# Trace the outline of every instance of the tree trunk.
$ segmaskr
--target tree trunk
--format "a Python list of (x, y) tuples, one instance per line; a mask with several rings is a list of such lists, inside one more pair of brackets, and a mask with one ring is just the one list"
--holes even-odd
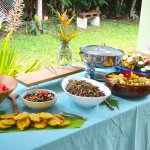
[(33, 17), (35, 12), (34, 11), (34, 2), (35, 1), (32, 0), (28, 1), (28, 7), (26, 8), (29, 12), (28, 20), (32, 20)]
[(42, 8), (43, 7), (42, 2), (44, 0), (37, 0), (37, 5), (36, 12), (38, 16), (39, 22), (43, 19), (43, 15)]
[(137, 0), (133, 0), (132, 3), (130, 11), (130, 17), (132, 17), (132, 14), (135, 8)]

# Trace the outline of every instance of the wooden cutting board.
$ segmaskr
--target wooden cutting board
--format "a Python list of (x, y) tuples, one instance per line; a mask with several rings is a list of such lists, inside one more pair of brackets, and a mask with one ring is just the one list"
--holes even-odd
[(16, 80), (22, 84), (28, 87), (31, 86), (43, 83), (49, 81), (63, 77), (73, 74), (83, 71), (83, 68), (61, 68), (56, 66), (54, 67), (52, 68), (54, 69), (48, 68), (50, 69), (41, 69), (43, 70), (34, 71), (29, 73), (18, 75), (16, 78)]

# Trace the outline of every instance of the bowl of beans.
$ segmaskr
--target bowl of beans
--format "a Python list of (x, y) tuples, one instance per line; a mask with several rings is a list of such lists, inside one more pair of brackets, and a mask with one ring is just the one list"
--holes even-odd
[(57, 95), (54, 91), (46, 89), (32, 89), (34, 90), (29, 90), (23, 93), (22, 96), (22, 101), (27, 107), (35, 109), (45, 109), (49, 107), (54, 105), (56, 103), (57, 99)]
[(103, 102), (105, 100), (111, 95), (111, 92), (108, 87), (107, 87), (102, 83), (98, 82), (94, 80), (83, 77), (73, 76), (75, 77), (71, 76), (66, 78), (62, 81), (62, 87), (64, 91), (70, 98), (72, 100), (77, 104), (83, 107), (89, 108), (90, 107), (96, 106)]
[(137, 74), (130, 72), (112, 72), (114, 73), (107, 74), (105, 77), (105, 85), (107, 85), (110, 89), (112, 93), (121, 97), (135, 98), (138, 97), (145, 96), (150, 94), (150, 77), (145, 75)]

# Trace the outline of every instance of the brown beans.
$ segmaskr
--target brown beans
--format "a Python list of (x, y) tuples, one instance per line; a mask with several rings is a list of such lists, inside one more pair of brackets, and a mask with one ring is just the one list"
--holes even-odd
[(77, 96), (88, 97), (96, 97), (105, 96), (105, 93), (99, 89), (99, 87), (92, 84), (84, 80), (78, 80), (80, 81), (76, 80), (69, 80), (69, 82), (66, 87), (67, 92), (69, 92), (69, 93)]

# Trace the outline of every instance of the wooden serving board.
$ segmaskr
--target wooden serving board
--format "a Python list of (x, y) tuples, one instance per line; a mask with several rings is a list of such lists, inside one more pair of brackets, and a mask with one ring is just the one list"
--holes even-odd
[(84, 69), (82, 68), (62, 68), (55, 66), (56, 67), (52, 67), (55, 69), (48, 68), (50, 69), (44, 69), (36, 71), (31, 72), (29, 73), (18, 75), (16, 78), (16, 80), (22, 84), (28, 87), (31, 86), (43, 83), (49, 81), (63, 77), (73, 74), (80, 72)]

